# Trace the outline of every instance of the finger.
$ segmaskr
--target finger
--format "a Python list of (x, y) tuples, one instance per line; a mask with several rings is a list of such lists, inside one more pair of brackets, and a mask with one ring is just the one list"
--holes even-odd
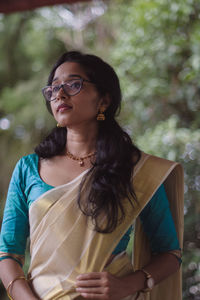
[(87, 299), (103, 299), (101, 300), (107, 299), (103, 296), (105, 295), (97, 294), (93, 294), (85, 293), (81, 293), (81, 296)]
[(101, 286), (101, 281), (99, 280), (95, 280), (96, 279), (92, 280), (81, 280), (76, 282), (76, 286), (79, 287), (97, 287)]
[(95, 294), (103, 294), (103, 291), (101, 287), (95, 287), (93, 288), (89, 287), (91, 288), (85, 287), (80, 287), (76, 288), (76, 291), (80, 293), (87, 293), (92, 294), (90, 293)]
[(76, 279), (79, 280), (95, 279), (97, 279), (101, 278), (102, 274), (101, 272), (92, 272), (90, 273), (85, 273), (78, 276), (77, 277)]

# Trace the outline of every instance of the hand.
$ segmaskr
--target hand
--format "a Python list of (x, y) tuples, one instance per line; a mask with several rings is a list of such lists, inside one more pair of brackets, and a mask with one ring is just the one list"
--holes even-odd
[(127, 296), (127, 291), (124, 283), (122, 279), (116, 277), (107, 272), (91, 272), (93, 273), (88, 273), (79, 275), (77, 278), (76, 287), (76, 291), (80, 293), (83, 298), (90, 299), (114, 300), (119, 300)]

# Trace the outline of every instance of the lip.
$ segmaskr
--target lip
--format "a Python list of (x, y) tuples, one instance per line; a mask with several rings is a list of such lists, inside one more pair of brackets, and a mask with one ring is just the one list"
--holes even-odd
[(71, 106), (64, 103), (62, 104), (61, 104), (58, 106), (56, 111), (59, 112), (60, 112), (71, 109), (72, 107)]

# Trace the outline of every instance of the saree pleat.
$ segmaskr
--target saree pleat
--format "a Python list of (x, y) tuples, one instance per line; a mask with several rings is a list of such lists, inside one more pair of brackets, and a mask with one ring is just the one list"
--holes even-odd
[[(80, 183), (84, 175), (84, 173), (69, 184), (64, 185), (47, 192), (32, 204), (30, 211), (31, 255), (31, 262), (29, 270), (29, 277), (33, 288), (40, 299), (47, 300), (53, 300), (60, 299), (64, 300), (77, 299), (84, 299), (76, 292), (75, 287), (76, 278), (80, 273), (97, 272), (106, 270), (117, 276), (124, 276), (142, 267), (149, 262), (151, 255), (150, 247), (137, 217), (156, 191), (160, 185), (164, 182), (170, 202), (173, 217), (174, 217), (180, 243), (182, 245), (182, 201), (182, 170), (179, 164), (148, 155), (143, 153), (141, 160), (136, 167), (133, 180), (134, 184), (134, 188), (137, 196), (138, 204), (134, 202), (133, 207), (128, 200), (124, 199), (125, 218), (112, 233), (107, 234), (95, 233), (93, 224), (89, 218), (83, 215), (77, 205), (76, 201)], [(134, 259), (134, 267), (129, 258), (124, 254), (119, 255), (105, 268), (108, 259), (122, 237), (137, 218), (136, 225)], [(161, 300), (160, 286), (164, 290), (165, 283), (158, 285), (151, 293), (145, 294), (140, 293), (139, 297), (133, 295), (125, 298), (124, 300), (132, 300), (137, 298), (137, 300)], [(181, 300), (181, 291), (180, 271), (172, 277), (177, 284), (178, 293), (176, 297), (167, 298), (165, 299)], [(104, 223), (104, 218), (102, 218), (102, 226)]]

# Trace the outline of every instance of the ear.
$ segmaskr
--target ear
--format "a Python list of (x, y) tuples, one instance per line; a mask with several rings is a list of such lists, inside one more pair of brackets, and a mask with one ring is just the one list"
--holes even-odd
[(99, 102), (99, 108), (102, 107), (106, 110), (109, 106), (111, 102), (111, 99), (109, 94), (107, 94), (101, 98)]

